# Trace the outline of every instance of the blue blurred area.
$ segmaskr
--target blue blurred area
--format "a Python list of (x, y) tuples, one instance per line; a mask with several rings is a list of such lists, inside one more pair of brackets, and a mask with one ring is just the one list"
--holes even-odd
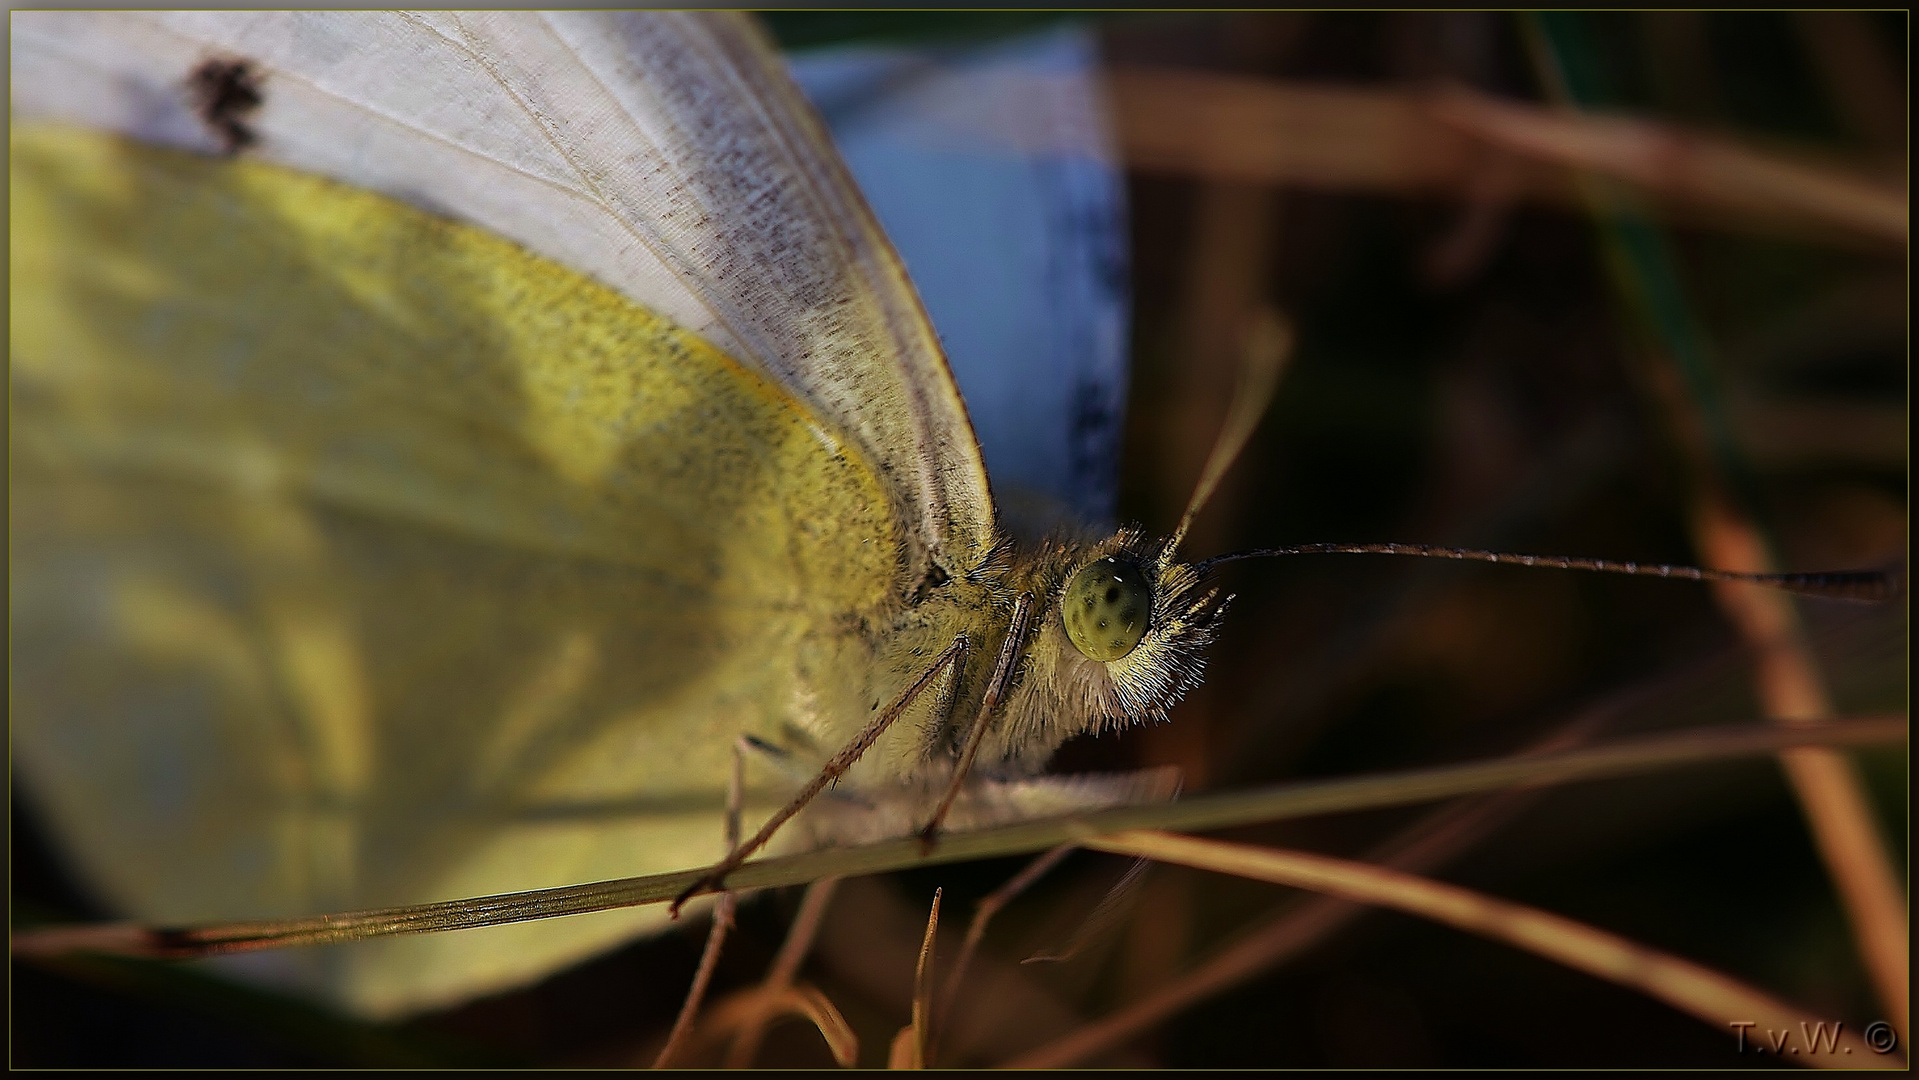
[(790, 54), (792, 71), (820, 111), (922, 295), (966, 399), (1003, 515), (1015, 531), (1036, 532), (1068, 520), (1102, 525), (1112, 518), (1128, 367), (1129, 297), (1124, 191), (1096, 77), (1097, 53), (1090, 33), (1071, 27), (960, 49), (888, 46), (850, 47)]

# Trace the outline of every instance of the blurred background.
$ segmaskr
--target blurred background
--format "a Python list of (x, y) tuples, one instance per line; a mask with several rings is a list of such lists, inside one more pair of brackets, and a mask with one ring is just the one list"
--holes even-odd
[[(1077, 150), (1110, 168), (1049, 178), (1120, 225), (1108, 246), (1096, 221), (1061, 248), (1105, 275), (1071, 309), (1083, 317), (1081, 395), (1059, 448), (1069, 482), (1031, 505), (1172, 528), (1232, 398), (1248, 325), (1263, 310), (1287, 320), (1297, 341), (1265, 420), (1190, 534), (1190, 555), (1285, 543), (1388, 540), (1707, 565), (1764, 550), (1784, 569), (1835, 569), (1903, 561), (1907, 543), (1906, 14), (1669, 13), (1532, 16), (1469, 13), (1128, 15), (775, 13), (768, 24), (803, 67), (849, 49), (951, 59), (1069, 39), (1102, 74), (1101, 139)], [(1069, 745), (1060, 771), (1177, 765), (1190, 792), (1436, 764), (1772, 714), (1742, 608), (1694, 584), (1333, 555), (1240, 564), (1223, 571), (1235, 600), (1204, 686), (1163, 725)], [(1007, 908), (989, 933), (941, 1059), (948, 1064), (1005, 1064), (1128, 1008), (1147, 1018), (1066, 1064), (1254, 1066), (1740, 1066), (1731, 1036), (1647, 998), (1517, 951), (1403, 916), (1341, 909), (1271, 886), (1155, 866), (1118, 900), (1120, 918), (1066, 963), (1018, 964), (1069, 939), (1127, 868), (1123, 859), (1080, 853)], [(1792, 787), (1776, 761), (1750, 761), (1437, 807), (1331, 816), (1233, 832), (1244, 841), (1383, 860), (1572, 917), (1714, 967), (1854, 1030), (1885, 1015)], [(691, 975), (706, 929), (692, 924), (514, 993), (388, 1028), (362, 1025), (174, 967), (88, 960), (12, 968), (14, 1065), (642, 1064), (658, 1049)], [(974, 903), (1025, 865), (1009, 859), (843, 883), (804, 974), (846, 1014), (873, 1065), (906, 1017), (914, 957), (932, 889), (944, 888), (948, 956)], [(1908, 691), (1905, 600), (1881, 606), (1795, 601), (1810, 677), (1838, 716), (1903, 711)], [(15, 912), (96, 917), (15, 803), (12, 856)], [(800, 900), (796, 891), (750, 901), (718, 970), (717, 997), (761, 979)], [(1908, 820), (1906, 752), (1850, 754), (1903, 882)], [(1181, 978), (1246, 949), (1265, 949), (1257, 974), (1149, 1016)], [(769, 1031), (760, 1064), (829, 1065), (814, 1030), (791, 1020)], [(997, 481), (1031, 454), (987, 447)], [(957, 359), (963, 332), (922, 286)]]

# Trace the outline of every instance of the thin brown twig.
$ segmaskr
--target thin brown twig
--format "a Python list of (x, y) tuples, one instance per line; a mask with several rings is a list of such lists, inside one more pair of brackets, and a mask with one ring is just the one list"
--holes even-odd
[(1882, 183), (1757, 152), (1720, 138), (1687, 132), (1639, 118), (1568, 114), (1455, 88), (1435, 98), (1430, 106), (1434, 118), (1501, 149), (1570, 168), (1590, 170), (1672, 198), (1741, 210), (1756, 216), (1785, 215), (1815, 220), (1904, 244), (1910, 235), (1907, 194)]
[(942, 890), (936, 888), (927, 920), (915, 968), (910, 1023), (896, 1035), (889, 1052), (889, 1068), (921, 1069), (926, 1067), (931, 1019), (931, 996), (934, 979), (933, 960)]
[[(1858, 950), (1881, 1002), (1903, 1041), (1909, 1035), (1910, 977), (1906, 903), (1883, 836), (1855, 766), (1840, 751), (1807, 747), (1782, 751), (1780, 758), (1849, 917)], [(1713, 587), (1716, 601), (1757, 656), (1757, 690), (1766, 713), (1783, 725), (1821, 725), (1834, 715), (1833, 705), (1794, 608), (1786, 597), (1748, 586), (1723, 584)], [(1755, 528), (1722, 501), (1703, 497), (1694, 530), (1708, 558), (1722, 565), (1765, 569), (1773, 565)]]
[(1072, 960), (1121, 922), (1139, 893), (1141, 884), (1152, 865), (1151, 860), (1137, 858), (1107, 891), (1066, 940), (1056, 947), (1046, 947), (1022, 959), (1021, 964), (1062, 963)]
[[(1369, 910), (1364, 905), (1323, 895), (1287, 910), (1221, 948), (1208, 959), (1150, 994), (1022, 1055), (1019, 1062), (1031, 1068), (1061, 1068), (1083, 1063), (1093, 1056), (1123, 1044), (1179, 1012), (1257, 976), (1313, 946)], [(1426, 872), (1458, 855), (1537, 797), (1534, 791), (1508, 791), (1448, 804), (1368, 852), (1361, 860), (1413, 873)], [(1583, 712), (1521, 753), (1542, 754), (1578, 746), (1602, 726), (1612, 709), (1604, 706)]]
[(1743, 145), (1719, 135), (1634, 118), (1572, 117), (1523, 102), (1467, 93), (1361, 89), (1184, 71), (1137, 68), (1113, 71), (1108, 77), (1121, 149), (1132, 169), (1209, 179), (1346, 191), (1453, 194), (1471, 199), (1487, 166), (1507, 157), (1513, 198), (1574, 206), (1582, 201), (1573, 170), (1586, 167), (1627, 182), (1707, 226), (1781, 232), (1822, 241), (1906, 244), (1909, 226), (1905, 192), (1864, 166), (1836, 166)]
[[(1263, 974), (1312, 947), (1367, 911), (1363, 905), (1338, 898), (1318, 897), (1287, 910), (1243, 934), (1205, 960), (1148, 995), (1020, 1056), (1017, 1066), (1040, 1069), (1071, 1067), (1122, 1045), (1186, 1009)], [(1450, 806), (1423, 821), (1367, 859), (1401, 870), (1420, 871), (1444, 861), (1485, 832), (1489, 820), (1508, 817), (1536, 797), (1533, 792), (1508, 792)]]
[(1904, 1067), (1904, 1062), (1871, 1052), (1857, 1036), (1719, 972), (1564, 917), (1400, 871), (1309, 853), (1256, 847), (1151, 830), (1136, 830), (1090, 841), (1084, 846), (1321, 892), (1359, 902), (1389, 907), (1503, 942), (1651, 996), (1729, 1032), (1746, 1023), (1777, 1031), (1818, 1032), (1796, 1058), (1811, 1064), (1844, 1067)]
[[(1909, 950), (1906, 903), (1886, 845), (1857, 772), (1849, 760), (1829, 749), (1782, 750), (1780, 758), (1847, 915), (1861, 961), (1902, 1040), (1909, 1035)], [(1691, 528), (1695, 545), (1707, 561), (1730, 570), (1764, 573), (1777, 569), (1777, 561), (1747, 508), (1737, 503), (1726, 478), (1736, 465), (1715, 451), (1701, 403), (1686, 389), (1677, 352), (1689, 344), (1669, 328), (1647, 366), (1652, 390), (1692, 474)], [(1714, 597), (1757, 659), (1757, 688), (1766, 716), (1783, 725), (1801, 727), (1827, 724), (1836, 712), (1795, 610), (1788, 599), (1746, 585), (1715, 583)], [(1537, 22), (1529, 22), (1527, 40), (1543, 84), (1561, 112), (1577, 118), (1578, 109), (1557, 56)], [(1580, 175), (1582, 196), (1600, 223), (1626, 219), (1632, 212), (1630, 199), (1587, 174)], [(1615, 239), (1616, 270), (1626, 291), (1646, 301), (1649, 286)], [(1906, 199), (1898, 198), (1898, 231), (1905, 237)], [(1694, 341), (1691, 349), (1703, 354), (1704, 341)]]
[[(1032, 861), (1016, 875), (978, 903), (962, 945), (946, 981), (935, 1016), (935, 1034), (943, 1033), (947, 1029), (966, 975), (989, 922), (1004, 907), (1064, 860), (1076, 848), (1070, 844), (1056, 847)], [(937, 1061), (938, 1044), (936, 1039), (929, 1044), (929, 1055)]]
[[(839, 883), (839, 878), (826, 878), (808, 886), (785, 939), (760, 988), (769, 1003), (779, 992), (792, 986), (816, 936), (828, 905)], [(725, 1067), (731, 1069), (748, 1068), (758, 1052), (772, 1009), (768, 1009), (751, 1015), (743, 1022), (725, 1058)]]
[(785, 1014), (805, 1018), (817, 1029), (836, 1063), (849, 1068), (857, 1062), (859, 1039), (837, 1007), (816, 987), (801, 982), (776, 988), (760, 985), (733, 995), (713, 1006), (707, 1021), (696, 1030), (695, 1043), (720, 1040), (730, 1033), (737, 1037), (751, 1026), (764, 1027), (769, 1017)]

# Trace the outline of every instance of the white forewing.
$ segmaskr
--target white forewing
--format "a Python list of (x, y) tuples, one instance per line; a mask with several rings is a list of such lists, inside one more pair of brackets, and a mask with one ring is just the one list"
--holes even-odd
[(684, 13), (127, 13), (33, 12), (13, 16), (13, 116), (67, 120), (169, 144), (213, 150), (217, 140), (196, 115), (183, 87), (188, 74), (210, 57), (245, 58), (264, 75), (266, 103), (247, 119), (260, 138), (250, 154), (388, 194), (484, 227), (592, 276), (772, 374), (869, 451), (896, 495), (899, 511), (919, 543), (909, 577), (937, 563), (949, 571), (977, 565), (991, 542), (993, 511), (979, 450), (938, 344), (904, 271), (824, 134), (757, 30), (743, 17)]
[(989, 470), (1002, 525), (1017, 534), (1038, 535), (1065, 520), (1108, 524), (1113, 514), (1127, 376), (1128, 316), (1127, 232), (1123, 176), (1099, 86), (1097, 40), (1086, 27), (1061, 26), (1036, 34), (965, 45), (851, 45), (789, 55), (790, 71), (832, 131), (833, 139), (903, 260), (936, 328), (966, 402)]

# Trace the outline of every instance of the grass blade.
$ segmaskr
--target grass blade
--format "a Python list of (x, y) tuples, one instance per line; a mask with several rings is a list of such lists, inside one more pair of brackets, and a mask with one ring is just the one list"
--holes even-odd
[[(1587, 749), (1339, 779), (1298, 782), (1147, 806), (1135, 806), (948, 835), (927, 855), (916, 837), (749, 862), (727, 877), (734, 890), (787, 886), (840, 877), (1038, 851), (1123, 830), (1148, 828), (1200, 830), (1439, 800), (1463, 795), (1640, 774), (1662, 769), (1770, 754), (1800, 746), (1860, 747), (1901, 743), (1908, 736), (1905, 716), (1834, 721), (1814, 727), (1730, 725), (1633, 740)], [(380, 910), (179, 929), (155, 929), (127, 924), (95, 924), (15, 931), (11, 943), (14, 956), (56, 955), (74, 952), (177, 958), (296, 945), (324, 944), (394, 934), (473, 928), (671, 900), (709, 875), (704, 869)]]

